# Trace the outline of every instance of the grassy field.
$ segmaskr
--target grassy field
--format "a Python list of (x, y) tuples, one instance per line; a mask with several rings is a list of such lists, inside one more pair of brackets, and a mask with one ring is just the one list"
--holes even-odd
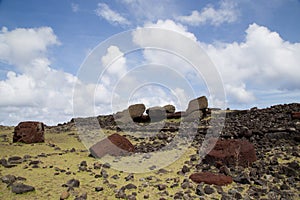
[[(80, 187), (75, 189), (70, 196), (75, 196), (87, 191), (88, 199), (114, 199), (115, 194), (114, 189), (120, 189), (121, 186), (124, 186), (130, 182), (139, 187), (136, 189), (126, 190), (126, 193), (137, 192), (137, 199), (142, 199), (145, 194), (149, 194), (151, 199), (158, 199), (160, 196), (159, 191), (155, 187), (156, 184), (165, 183), (165, 180), (179, 177), (176, 173), (181, 169), (185, 161), (189, 159), (189, 155), (195, 154), (196, 150), (192, 148), (188, 149), (176, 162), (165, 168), (169, 172), (164, 174), (158, 174), (157, 171), (145, 173), (140, 173), (134, 174), (134, 180), (126, 182), (125, 178), (129, 173), (116, 170), (112, 168), (106, 170), (109, 175), (108, 182), (117, 186), (116, 188), (111, 187), (109, 184), (103, 184), (103, 178), (94, 178), (95, 174), (101, 174), (99, 169), (93, 169), (93, 164), (98, 162), (103, 163), (103, 161), (88, 156), (89, 153), (83, 144), (76, 138), (76, 131), (65, 132), (61, 133), (51, 133), (51, 130), (46, 130), (45, 137), (45, 143), (31, 144), (12, 143), (12, 136), (13, 128), (0, 130), (0, 136), (7, 135), (8, 141), (1, 141), (0, 146), (1, 158), (8, 158), (12, 156), (18, 156), (22, 157), (26, 155), (31, 155), (30, 159), (12, 168), (5, 168), (0, 165), (0, 177), (10, 174), (23, 177), (27, 179), (24, 183), (35, 187), (36, 191), (25, 194), (13, 194), (9, 188), (4, 183), (0, 183), (0, 193), (1, 199), (59, 199), (60, 195), (67, 188), (61, 187), (64, 183), (73, 178), (80, 180)], [(83, 171), (78, 172), (78, 167), (82, 160), (88, 163), (89, 172)], [(155, 179), (149, 181), (149, 186), (144, 188), (140, 186), (143, 179), (154, 175)], [(28, 164), (31, 160), (40, 160), (39, 168), (32, 168)], [(168, 189), (169, 194), (173, 194), (179, 190), (180, 186)], [(104, 187), (104, 191), (96, 192), (94, 188), (99, 186)], [(121, 178), (115, 180), (110, 177), (116, 174)], [(75, 152), (70, 152), (71, 148), (75, 148)], [(180, 179), (180, 183), (183, 182), (183, 175)], [(63, 173), (58, 170), (66, 170)], [(68, 176), (67, 172), (72, 172)]]
[[(126, 190), (126, 195), (136, 193), (136, 199), (144, 199), (144, 195), (149, 195), (149, 199), (158, 199), (162, 196), (169, 200), (177, 192), (189, 193), (198, 198), (195, 192), (197, 184), (190, 182), (190, 189), (182, 189), (180, 185), (187, 177), (197, 170), (194, 166), (189, 173), (178, 175), (178, 173), (187, 162), (190, 162), (190, 156), (196, 154), (197, 150), (193, 146), (186, 147), (181, 147), (186, 149), (182, 155), (175, 155), (177, 151), (171, 150), (166, 152), (156, 153), (156, 162), (152, 163), (146, 163), (148, 166), (155, 165), (159, 166), (170, 160), (170, 157), (178, 156), (171, 164), (164, 167), (166, 173), (158, 173), (158, 170), (142, 173), (134, 173), (134, 179), (127, 181), (125, 179), (129, 174), (126, 170), (134, 166), (130, 159), (123, 157), (123, 165), (115, 165), (114, 161), (114, 157), (105, 157), (102, 159), (97, 159), (90, 157), (88, 151), (79, 138), (76, 130), (71, 130), (58, 132), (53, 129), (46, 129), (45, 134), (45, 143), (30, 144), (12, 143), (13, 127), (0, 127), (0, 146), (1, 158), (7, 159), (12, 156), (29, 156), (31, 157), (15, 167), (5, 168), (0, 165), (0, 177), (10, 174), (26, 178), (26, 181), (21, 182), (35, 187), (35, 191), (23, 194), (14, 194), (6, 184), (0, 182), (0, 199), (13, 199), (17, 200), (40, 199), (59, 199), (62, 192), (66, 191), (68, 188), (61, 186), (69, 180), (73, 178), (80, 180), (80, 187), (70, 191), (70, 197), (67, 199), (73, 199), (77, 196), (86, 192), (89, 199), (115, 199), (116, 190), (118, 190), (129, 183), (136, 185), (136, 189)], [(266, 159), (270, 159), (275, 153), (280, 154), (289, 159), (279, 159), (280, 165), (295, 160), (299, 163), (299, 158), (288, 155), (282, 151), (282, 147), (277, 147), (269, 150), (266, 154)], [(240, 194), (245, 194), (250, 186), (254, 186), (261, 189), (263, 187), (254, 184), (250, 185), (242, 185), (234, 182), (227, 186), (223, 186), (222, 191), (227, 192), (231, 189), (240, 189)], [(94, 164), (100, 163), (104, 165), (105, 161), (111, 163), (112, 167), (106, 170), (109, 178), (97, 177), (94, 176), (100, 174), (101, 169), (94, 169)], [(211, 195), (204, 194), (204, 199), (219, 199), (222, 197), (217, 191)], [(87, 161), (87, 171), (79, 171), (79, 166), (82, 161)], [(157, 184), (164, 184), (168, 187), (163, 191), (158, 191)], [(38, 168), (32, 168), (29, 162), (39, 160)], [(103, 130), (106, 135), (112, 134), (115, 131), (107, 130)], [(210, 166), (210, 171), (215, 172), (219, 172), (214, 166)], [(101, 186), (104, 190), (96, 193), (95, 188)], [(135, 169), (135, 171), (148, 171), (145, 169)], [(113, 175), (117, 175), (119, 179), (112, 178)], [(174, 186), (176, 178), (178, 181), (178, 185)], [(221, 189), (216, 186), (212, 186), (216, 190)], [(194, 161), (194, 165), (200, 161)], [(163, 194), (168, 192), (168, 195)]]

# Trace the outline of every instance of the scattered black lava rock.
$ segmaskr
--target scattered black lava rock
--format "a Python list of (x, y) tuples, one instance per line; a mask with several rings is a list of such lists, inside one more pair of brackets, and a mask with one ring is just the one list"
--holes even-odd
[(25, 193), (33, 191), (36, 189), (32, 186), (23, 184), (24, 183), (14, 183), (12, 186), (12, 192), (18, 194), (19, 194)]

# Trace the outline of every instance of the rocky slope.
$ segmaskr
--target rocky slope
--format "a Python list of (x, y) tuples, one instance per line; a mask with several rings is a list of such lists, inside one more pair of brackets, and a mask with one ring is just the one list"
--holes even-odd
[[(2, 182), (0, 186), (0, 195), (5, 199), (129, 199), (267, 199), (299, 199), (300, 183), (299, 168), (300, 160), (299, 156), (300, 126), (300, 119), (294, 112), (300, 112), (300, 104), (275, 105), (265, 109), (253, 109), (240, 111), (208, 109), (205, 117), (200, 119), (194, 118), (199, 124), (191, 122), (184, 124), (184, 118), (172, 118), (166, 119), (162, 122), (149, 123), (147, 120), (138, 122), (134, 128), (122, 124), (122, 129), (115, 121), (113, 115), (96, 117), (103, 131), (107, 136), (117, 133), (127, 138), (134, 146), (135, 154), (143, 153), (143, 161), (151, 158), (152, 152), (173, 150), (166, 148), (182, 130), (193, 130), (189, 126), (196, 129), (192, 142), (183, 155), (171, 164), (159, 170), (155, 162), (146, 173), (130, 173), (119, 171), (113, 168), (113, 163), (107, 163), (89, 156), (89, 151), (84, 147), (78, 134), (75, 119), (63, 124), (45, 129), (45, 143), (32, 144), (12, 143), (12, 137), (13, 127), (0, 127), (0, 146), (1, 156), (0, 175)], [(215, 116), (219, 116), (220, 122), (224, 122), (219, 136), (221, 140), (245, 140), (253, 145), (256, 155), (256, 161), (245, 165), (235, 164), (229, 165), (224, 162), (200, 162), (199, 150), (211, 127)], [(225, 184), (211, 184), (213, 180), (196, 182), (189, 178), (200, 172), (212, 173), (218, 178), (225, 176)], [(98, 126), (92, 127), (89, 119), (85, 119), (85, 132), (88, 136), (92, 134)], [(171, 148), (179, 149), (184, 147), (179, 144)], [(180, 116), (186, 116), (182, 112)]]

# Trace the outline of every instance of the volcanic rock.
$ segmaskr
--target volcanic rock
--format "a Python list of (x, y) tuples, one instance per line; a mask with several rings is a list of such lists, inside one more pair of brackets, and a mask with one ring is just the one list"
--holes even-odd
[(26, 193), (27, 192), (33, 191), (36, 189), (32, 186), (26, 185), (22, 183), (16, 183), (12, 185), (12, 192), (18, 194)]
[(143, 104), (133, 104), (135, 105), (130, 105), (128, 108), (129, 113), (132, 119), (143, 117), (142, 116), (145, 110), (145, 105)]
[(68, 187), (73, 187), (71, 188), (75, 187), (79, 187), (80, 185), (80, 181), (76, 179), (71, 179), (68, 181), (67, 182), (65, 185)]
[(23, 161), (22, 157), (18, 156), (13, 156), (8, 158), (8, 162), (11, 164), (21, 164)]
[(209, 172), (199, 172), (201, 173), (196, 173), (192, 174), (189, 178), (196, 183), (200, 183), (203, 182), (207, 184), (212, 184), (222, 186), (226, 185), (231, 184), (233, 180), (232, 179), (230, 176), (228, 176), (221, 174), (217, 174)]
[(184, 118), (184, 122), (189, 122), (198, 121), (202, 119), (203, 117), (203, 112), (200, 110), (196, 110), (198, 111), (194, 111), (190, 113)]
[(64, 200), (69, 198), (70, 194), (68, 191), (63, 191), (60, 196), (60, 200)]
[(156, 122), (164, 120), (166, 117), (166, 112), (165, 108), (158, 106), (154, 107), (152, 107), (147, 109), (146, 112), (149, 116), (151, 120), (151, 122)]
[(13, 175), (9, 175), (11, 174), (1, 177), (1, 181), (4, 183), (8, 184), (9, 185), (15, 182), (16, 181), (16, 177)]
[(129, 190), (130, 189), (136, 189), (137, 187), (137, 186), (131, 183), (128, 184), (124, 187)]
[(120, 122), (124, 124), (131, 123), (134, 121), (141, 121), (141, 119), (145, 110), (145, 105), (143, 104), (134, 104), (129, 106), (128, 109), (126, 109), (113, 115), (114, 118), (117, 123)]
[(175, 106), (168, 104), (170, 105), (166, 105), (163, 107), (166, 111), (166, 113), (175, 113)]
[(95, 191), (98, 192), (103, 191), (105, 189), (101, 186), (97, 187), (95, 187)]
[(206, 195), (207, 193), (209, 195), (214, 193), (215, 191), (213, 188), (207, 185), (207, 186), (204, 187), (204, 191)]
[(174, 113), (167, 113), (167, 119), (177, 119), (182, 117), (185, 116), (185, 112), (176, 112)]
[(16, 142), (21, 142), (29, 144), (34, 143), (44, 142), (44, 124), (40, 122), (26, 121), (28, 122), (22, 122), (17, 125), (14, 130), (13, 140), (14, 144)]
[(160, 191), (164, 190), (168, 187), (164, 184), (158, 184), (157, 186)]
[(291, 115), (292, 115), (292, 119), (300, 119), (300, 112), (292, 112)]
[(208, 106), (208, 101), (206, 97), (204, 96), (200, 96), (202, 97), (199, 97), (190, 101), (188, 105), (188, 107), (186, 111), (188, 113), (192, 113), (194, 111), (201, 110), (205, 110)]
[(120, 123), (120, 122), (124, 124), (132, 123), (133, 122), (131, 116), (130, 118), (130, 114), (128, 110), (129, 109), (126, 109), (120, 112), (117, 112), (117, 113), (113, 115), (115, 119), (116, 123)]
[(114, 156), (119, 156), (126, 155), (130, 152), (134, 152), (134, 147), (132, 143), (127, 139), (123, 136), (119, 135), (120, 134), (115, 133), (102, 140), (95, 144), (89, 149), (92, 155), (97, 158), (100, 158), (106, 155), (107, 154)]
[(206, 153), (207, 154), (204, 160), (204, 163), (212, 164), (215, 165), (217, 161), (218, 162), (222, 162), (224, 164), (228, 166), (235, 166), (237, 165), (246, 167), (250, 165), (252, 162), (256, 161), (256, 153), (254, 147), (254, 145), (249, 142), (245, 140), (232, 139), (228, 140), (219, 140), (215, 138), (213, 138), (208, 141), (208, 145), (213, 145), (215, 142), (215, 145), (211, 151)]

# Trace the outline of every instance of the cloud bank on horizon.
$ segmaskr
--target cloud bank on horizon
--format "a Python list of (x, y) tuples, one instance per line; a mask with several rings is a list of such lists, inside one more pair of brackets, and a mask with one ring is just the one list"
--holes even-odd
[[(112, 3), (96, 2), (89, 7), (77, 2), (67, 6), (69, 19), (74, 19), (76, 15), (81, 23), (66, 27), (70, 29), (87, 26), (85, 22), (80, 21), (85, 16), (96, 27), (67, 34), (62, 23), (54, 19), (45, 19), (49, 24), (34, 21), (35, 19), (25, 17), (24, 22), (11, 24), (11, 15), (7, 14), (7, 20), (0, 21), (2, 25), (0, 35), (0, 124), (14, 125), (23, 120), (38, 120), (50, 125), (70, 120), (73, 116), (73, 92), (74, 84), (80, 84), (80, 99), (76, 99), (80, 104), (83, 117), (91, 113), (84, 112), (86, 103), (95, 103), (95, 114), (106, 114), (111, 113), (111, 99), (116, 83), (133, 69), (135, 65), (146, 63), (158, 63), (164, 66), (170, 66), (192, 83), (198, 95), (204, 94), (209, 96), (207, 89), (195, 74), (187, 64), (163, 52), (158, 52), (145, 49), (132, 56), (125, 54), (118, 45), (112, 45), (107, 48), (104, 56), (96, 61), (97, 65), (106, 66), (110, 65), (100, 81), (87, 83), (77, 77), (76, 72), (87, 53), (99, 42), (104, 41), (94, 38), (98, 28), (110, 36), (121, 31), (142, 27), (152, 27), (166, 29), (178, 32), (197, 43), (207, 54), (218, 70), (221, 77), (227, 98), (227, 106), (234, 108), (248, 108), (254, 106), (268, 106), (278, 103), (300, 102), (300, 42), (294, 37), (290, 38), (282, 38), (280, 29), (272, 30), (271, 13), (282, 6), (300, 5), (299, 1), (276, 1), (272, 8), (262, 2), (266, 9), (265, 13), (260, 12), (261, 7), (255, 6), (253, 2), (245, 0), (238, 3), (230, 0), (222, 0), (218, 2), (208, 1), (200, 5), (195, 4), (185, 5), (181, 2), (159, 1), (152, 2), (143, 0), (123, 0)], [(173, 91), (168, 91), (162, 88), (152, 86), (136, 92), (129, 103), (142, 102), (148, 107), (172, 103), (176, 105), (178, 109), (185, 109), (185, 105), (179, 105), (175, 98), (182, 98), (187, 103), (190, 97), (179, 84)], [(137, 44), (153, 42), (154, 37), (140, 38), (137, 33), (130, 39)], [(143, 83), (130, 75), (121, 81), (128, 86), (142, 84)], [(284, 28), (286, 35), (300, 33), (299, 27), (286, 31), (287, 22), (277, 25)], [(156, 36), (155, 41), (165, 45), (168, 34)], [(253, 12), (259, 13), (254, 20), (246, 21), (253, 16), (244, 7), (251, 8)], [(82, 60), (73, 64), (75, 55), (82, 55)], [(172, 83), (174, 77), (163, 77), (167, 83)], [(59, 66), (60, 63), (72, 63), (72, 69), (68, 66)], [(84, 44), (85, 40), (78, 41), (78, 37), (84, 37), (90, 44)], [(111, 65), (110, 60), (117, 56), (120, 58)], [(70, 53), (62, 54), (68, 49), (75, 54)], [(266, 22), (265, 18), (269, 19), (270, 28)], [(126, 102), (120, 108), (127, 107)], [(94, 98), (92, 102), (87, 97)], [(3, 2), (0, 6), (8, 2)]]

